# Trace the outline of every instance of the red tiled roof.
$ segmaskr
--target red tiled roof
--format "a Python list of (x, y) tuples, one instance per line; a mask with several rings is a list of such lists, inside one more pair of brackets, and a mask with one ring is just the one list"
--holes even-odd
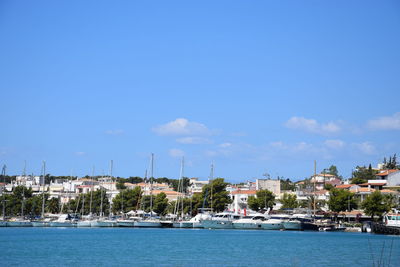
[(245, 194), (250, 195), (254, 195), (258, 192), (255, 190), (235, 190), (237, 191), (233, 191), (231, 194), (235, 195), (238, 194)]
[(392, 173), (397, 172), (400, 170), (396, 170), (390, 169), (391, 170), (386, 170), (377, 174), (377, 176), (386, 176)]
[(375, 186), (381, 186), (386, 185), (386, 182), (382, 182), (384, 183), (367, 183), (359, 184), (359, 186), (366, 186), (370, 185)]
[(341, 185), (337, 185), (336, 188), (345, 189), (347, 189), (355, 185), (353, 184), (345, 184)]

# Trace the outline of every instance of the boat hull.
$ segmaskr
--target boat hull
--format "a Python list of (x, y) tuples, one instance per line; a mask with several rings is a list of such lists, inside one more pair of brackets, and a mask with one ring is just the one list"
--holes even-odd
[(7, 226), (7, 222), (5, 221), (0, 221), (0, 227), (6, 227)]
[(114, 227), (118, 226), (116, 221), (98, 220), (96, 220), (91, 222), (91, 227)]
[(76, 227), (76, 223), (68, 222), (50, 222), (49, 226), (52, 227)]
[(134, 226), (135, 222), (133, 221), (117, 221), (117, 226), (120, 227), (134, 227), (135, 225)]
[(135, 227), (140, 227), (155, 228), (162, 227), (162, 226), (161, 222), (155, 221), (136, 221), (134, 224)]
[(261, 229), (261, 223), (235, 223), (234, 221), (233, 226), (233, 228), (236, 229)]
[(77, 223), (77, 227), (91, 227), (91, 221), (80, 221)]
[(31, 226), (36, 227), (49, 227), (50, 222), (38, 221), (34, 221), (30, 223), (33, 225)]
[(294, 221), (291, 221), (287, 222), (283, 222), (283, 228), (286, 230), (302, 230), (302, 223), (300, 222)]
[(233, 228), (233, 224), (232, 221), (228, 221), (212, 220), (203, 220), (201, 223), (202, 227), (206, 229), (231, 229)]
[(32, 223), (29, 221), (11, 221), (7, 222), (7, 227), (32, 227)]
[(193, 228), (193, 222), (189, 222), (189, 221), (187, 222), (183, 221), (181, 222), (174, 222), (173, 224), (173, 228)]
[(262, 223), (261, 225), (262, 229), (267, 230), (278, 230), (283, 229), (283, 224), (281, 223)]

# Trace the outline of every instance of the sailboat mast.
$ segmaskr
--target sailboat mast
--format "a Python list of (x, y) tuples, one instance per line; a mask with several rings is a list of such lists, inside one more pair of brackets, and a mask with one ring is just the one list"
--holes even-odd
[(47, 162), (43, 161), (43, 179), (42, 196), (42, 210), (41, 217), (44, 218), (45, 202), (45, 195), (44, 193), (45, 189), (45, 185), (46, 169), (46, 163)]
[[(110, 194), (109, 205), (109, 216), (111, 216), (112, 212), (112, 203), (111, 198), (112, 194)], [(110, 177), (112, 183), (113, 181), (112, 175), (113, 167), (113, 160), (111, 160), (110, 163)]]
[(4, 163), (2, 170), (3, 181), (2, 196), (2, 219), (4, 222), (5, 218), (5, 202), (6, 204), (5, 197), (5, 182), (6, 170), (6, 166)]
[(210, 203), (211, 212), (213, 209), (213, 185), (212, 185), (214, 173), (214, 166), (213, 161), (211, 164), (210, 179), (209, 178), (211, 185), (211, 190), (210, 199), (211, 205)]
[(315, 193), (316, 187), (316, 159), (314, 162), (314, 177), (313, 190), (314, 196), (313, 201), (314, 199), (313, 203), (313, 207), (314, 213), (313, 211), (314, 216), (314, 220), (315, 220), (316, 210), (316, 191)]
[(91, 183), (90, 190), (90, 197), (89, 210), (89, 214), (91, 217), (92, 213), (92, 208), (93, 192), (93, 188), (94, 190), (93, 183), (95, 168), (95, 166), (93, 166), (92, 169)]
[(151, 153), (151, 166), (150, 183), (150, 214), (151, 212), (150, 216), (152, 216), (153, 210), (153, 200), (152, 187), (154, 171), (154, 155), (155, 154)]
[[(22, 197), (21, 210), (21, 216), (23, 219), (24, 215), (24, 211), (25, 195), (25, 185), (23, 185)], [(26, 159), (24, 162), (23, 176), (23, 180), (24, 178), (26, 182)]]
[[(183, 195), (183, 183), (184, 167), (184, 157), (182, 157), (181, 170), (180, 181), (181, 179), (181, 192)], [(184, 205), (183, 207), (184, 201), (184, 199), (182, 195), (181, 197), (181, 202), (182, 208), (181, 213), (181, 217), (183, 220), (184, 209)]]

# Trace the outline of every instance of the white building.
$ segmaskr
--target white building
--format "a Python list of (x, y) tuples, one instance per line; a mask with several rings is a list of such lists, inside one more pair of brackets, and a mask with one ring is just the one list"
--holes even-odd
[(280, 185), (280, 180), (264, 179), (256, 179), (256, 190), (264, 190), (266, 189), (272, 192), (275, 196), (279, 196), (281, 192)]

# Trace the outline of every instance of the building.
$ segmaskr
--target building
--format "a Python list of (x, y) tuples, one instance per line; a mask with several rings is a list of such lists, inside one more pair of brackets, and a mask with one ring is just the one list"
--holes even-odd
[(377, 174), (377, 178), (380, 179), (385, 180), (387, 181), (386, 186), (391, 187), (395, 187), (399, 186), (400, 188), (400, 170), (382, 170)]
[(228, 209), (237, 213), (244, 213), (244, 209), (248, 209), (248, 200), (249, 196), (256, 196), (257, 191), (255, 190), (239, 190), (241, 189), (230, 192), (229, 196), (232, 200), (232, 204), (229, 204)]
[(199, 181), (198, 178), (190, 178), (189, 185), (189, 193), (192, 194), (196, 193), (200, 193), (202, 192), (202, 188), (206, 185), (209, 184), (209, 181)]
[(280, 196), (281, 191), (280, 188), (280, 180), (264, 179), (256, 179), (255, 188), (255, 190), (259, 191), (260, 190), (264, 190), (266, 189), (270, 191), (276, 196)]

